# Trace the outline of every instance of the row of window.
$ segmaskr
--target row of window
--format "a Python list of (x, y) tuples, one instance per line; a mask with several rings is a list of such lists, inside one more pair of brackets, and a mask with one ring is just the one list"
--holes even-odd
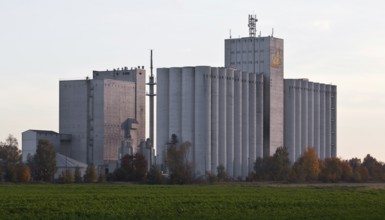
[[(253, 64), (253, 61), (246, 61), (240, 62), (241, 61), (237, 62), (230, 62), (231, 65), (240, 64)], [(265, 62), (263, 60), (259, 61), (257, 60), (256, 59), (255, 64), (260, 64), (258, 63), (262, 64)]]
[[(253, 50), (247, 50), (249, 51), (242, 50), (244, 51), (232, 51), (229, 53), (234, 54), (234, 53), (238, 54), (243, 53), (243, 54), (248, 52), (249, 53), (253, 53)], [(260, 49), (262, 50), (257, 51), (259, 50), (254, 50), (254, 53), (263, 53), (264, 51), (264, 49)]]
[(334, 91), (325, 90), (315, 89), (306, 88), (295, 86), (289, 86), (289, 90), (293, 89), (298, 90), (311, 91), (324, 93), (329, 94), (336, 94), (336, 92)]
[(212, 75), (204, 74), (204, 78), (212, 78), (216, 79), (216, 78), (220, 79), (233, 80), (237, 82), (241, 81), (243, 82), (247, 82), (255, 84), (262, 84), (264, 83), (260, 81), (250, 80), (240, 80), (240, 78), (232, 77), (228, 77), (220, 76), (218, 77), (214, 75), (214, 76)]
[[(108, 84), (104, 84), (108, 87), (116, 87), (121, 88), (119, 87), (126, 88), (135, 88), (135, 84), (133, 82), (131, 85), (126, 86), (128, 85), (122, 85), (118, 84), (120, 85), (113, 83), (106, 83)], [(65, 84), (61, 86), (64, 88), (70, 88), (85, 87), (85, 84)], [(94, 86), (90, 86), (90, 90), (93, 90), (94, 88)], [(96, 88), (98, 84), (95, 84), (95, 86)]]
[[(248, 42), (253, 42), (253, 40), (256, 41), (264, 41), (265, 38), (261, 38), (258, 37), (254, 38), (244, 38), (243, 41), (245, 42), (250, 41)], [(241, 39), (234, 39), (232, 40), (231, 41), (232, 45), (233, 44), (237, 42), (241, 42)]]

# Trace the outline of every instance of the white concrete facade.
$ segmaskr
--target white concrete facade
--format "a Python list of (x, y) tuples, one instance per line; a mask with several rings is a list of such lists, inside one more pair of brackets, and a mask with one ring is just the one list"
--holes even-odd
[(60, 81), (59, 132), (72, 135), (72, 139), (71, 143), (65, 145), (61, 145), (59, 152), (67, 156), (84, 163), (92, 163), (101, 168), (109, 168), (113, 170), (121, 156), (121, 152), (128, 152), (121, 149), (126, 146), (128, 142), (133, 146), (135, 152), (141, 141), (145, 141), (145, 70), (140, 68), (130, 69), (124, 68), (120, 70), (106, 71), (93, 71), (93, 79), (79, 80)]
[[(205, 175), (208, 171), (216, 174), (218, 165), (224, 165), (227, 173), (234, 178), (246, 178), (253, 168), (250, 161), (255, 161), (255, 156), (260, 155), (263, 150), (263, 126), (261, 112), (263, 108), (263, 76), (239, 71), (229, 68), (221, 68), (205, 66), (196, 66), (198, 67), (162, 68), (157, 70), (157, 155), (157, 164), (164, 169), (166, 146), (172, 134), (177, 135), (179, 142), (191, 141), (192, 147), (188, 157), (193, 166), (193, 172), (196, 177)], [(250, 101), (249, 96), (254, 98)], [(253, 118), (248, 117), (252, 114)]]
[(324, 159), (330, 157), (336, 157), (336, 149), (337, 145), (336, 138), (336, 101), (337, 95), (336, 86), (311, 82), (306, 79), (285, 79), (285, 145), (288, 149), (291, 162), (295, 162), (307, 147), (314, 147), (320, 159)]
[(276, 38), (268, 36), (270, 37), (251, 37), (227, 39), (225, 41), (225, 67), (235, 68), (239, 70), (263, 75), (264, 79), (264, 91), (263, 95), (264, 105), (263, 113), (264, 135), (264, 145), (263, 156), (269, 156), (275, 153), (276, 149), (283, 146), (284, 112), (283, 105), (284, 101), (283, 88), (284, 63), (283, 52), (283, 39)]

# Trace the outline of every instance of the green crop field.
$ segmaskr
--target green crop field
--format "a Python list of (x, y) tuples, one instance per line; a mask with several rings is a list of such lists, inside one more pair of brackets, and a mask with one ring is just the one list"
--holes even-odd
[(0, 184), (0, 219), (385, 219), (385, 185), (357, 185), (353, 184), (333, 185), (271, 185), (241, 184), (219, 185), (145, 185), (123, 184), (74, 184), (70, 185), (48, 184), (36, 184), (24, 185)]

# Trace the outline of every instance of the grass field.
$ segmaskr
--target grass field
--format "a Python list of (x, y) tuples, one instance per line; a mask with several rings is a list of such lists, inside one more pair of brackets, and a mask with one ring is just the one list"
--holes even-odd
[(189, 185), (185, 186), (173, 185), (160, 185), (106, 184), (82, 184), (64, 185), (52, 184), (10, 185), (0, 185), (0, 219), (385, 219), (385, 185), (377, 184), (358, 185), (354, 184), (332, 185), (263, 185), (249, 184), (215, 185)]

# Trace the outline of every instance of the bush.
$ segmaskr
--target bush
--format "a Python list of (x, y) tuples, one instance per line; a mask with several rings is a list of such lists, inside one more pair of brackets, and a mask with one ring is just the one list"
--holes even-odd
[(30, 169), (28, 166), (23, 164), (19, 164), (17, 170), (17, 178), (18, 182), (26, 183), (30, 181), (31, 180), (31, 176)]
[(220, 164), (217, 168), (217, 179), (219, 182), (224, 181), (226, 181), (228, 178), (227, 173), (226, 173), (224, 165)]
[(95, 183), (97, 180), (96, 168), (95, 167), (93, 164), (89, 164), (87, 167), (86, 172), (84, 176), (84, 181), (88, 183)]
[(69, 183), (73, 183), (74, 181), (74, 175), (73, 175), (71, 170), (69, 169), (65, 169), (67, 170), (63, 170), (59, 176), (58, 181), (60, 183), (64, 183), (68, 184)]
[(100, 172), (98, 176), (98, 182), (101, 183), (105, 183), (106, 181), (106, 176), (104, 172)]
[(164, 177), (163, 179), (162, 174), (159, 168), (155, 166), (151, 166), (151, 167), (148, 173), (147, 178), (148, 183), (153, 184), (161, 184), (165, 182)]
[(218, 180), (216, 175), (209, 171), (207, 171), (207, 181), (212, 184)]
[(81, 183), (82, 181), (81, 173), (80, 168), (81, 167), (77, 167), (75, 168), (74, 179), (75, 183)]

